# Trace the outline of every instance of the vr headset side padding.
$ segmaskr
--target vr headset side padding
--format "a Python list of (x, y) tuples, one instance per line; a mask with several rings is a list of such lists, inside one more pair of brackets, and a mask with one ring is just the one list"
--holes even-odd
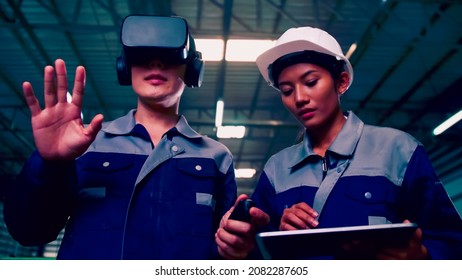
[(131, 79), (131, 68), (127, 61), (126, 62), (125, 56), (123, 50), (120, 56), (116, 58), (116, 68), (118, 80), (119, 84), (122, 85), (127, 86), (132, 84)]
[[(190, 48), (186, 65), (184, 81), (187, 86), (192, 88), (201, 86), (203, 79), (204, 67), (204, 63), (200, 52), (196, 51), (195, 44), (193, 37), (189, 35)], [(120, 85), (131, 85), (131, 67), (125, 57), (123, 50), (121, 54), (116, 60), (116, 66), (118, 81)]]
[(192, 36), (189, 34), (189, 40), (190, 48), (188, 56), (188, 60), (186, 64), (185, 76), (184, 81), (187, 86), (192, 88), (201, 86), (203, 80), (204, 68), (204, 63), (202, 59), (202, 53), (196, 50), (195, 42)]

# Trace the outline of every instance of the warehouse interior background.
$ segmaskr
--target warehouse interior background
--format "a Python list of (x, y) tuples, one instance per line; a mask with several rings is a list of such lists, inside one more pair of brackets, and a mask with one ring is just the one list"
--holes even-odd
[[(30, 114), (22, 94), (21, 83), (26, 80), (32, 83), (41, 102), (43, 83), (43, 69), (45, 65), (52, 65), (57, 58), (65, 59), (71, 86), (76, 67), (81, 64), (87, 68), (87, 81), (83, 108), (84, 122), (89, 121), (96, 113), (103, 113), (107, 121), (123, 115), (136, 106), (136, 98), (131, 88), (118, 85), (114, 62), (120, 53), (119, 29), (122, 19), (129, 14), (176, 15), (183, 17), (188, 21), (191, 33), (197, 39), (221, 39), (226, 42), (238, 39), (258, 39), (275, 40), (289, 27), (310, 26), (325, 29), (339, 41), (344, 52), (348, 54), (355, 73), (353, 84), (342, 101), (343, 109), (354, 111), (365, 123), (396, 128), (408, 132), (424, 144), (437, 172), (458, 209), (462, 213), (462, 122), (458, 122), (440, 135), (433, 135), (433, 129), (452, 115), (462, 110), (462, 1), (426, 0), (176, 0), (158, 1), (136, 0), (0, 0), (0, 258), (54, 257), (59, 246), (59, 240), (41, 248), (19, 246), (9, 235), (2, 220), (2, 197), (34, 148), (30, 122)], [(179, 108), (194, 129), (225, 144), (233, 154), (236, 168), (253, 168), (257, 172), (252, 178), (238, 179), (239, 193), (251, 193), (266, 161), (271, 155), (294, 143), (300, 129), (299, 125), (281, 104), (279, 94), (266, 84), (259, 73), (254, 61), (238, 62), (223, 59), (216, 61), (205, 61), (205, 76), (201, 88), (186, 88)], [(224, 102), (223, 126), (245, 126), (245, 136), (239, 139), (218, 139), (215, 124), (216, 103), (219, 99)], [(240, 48), (244, 54), (250, 49)]]

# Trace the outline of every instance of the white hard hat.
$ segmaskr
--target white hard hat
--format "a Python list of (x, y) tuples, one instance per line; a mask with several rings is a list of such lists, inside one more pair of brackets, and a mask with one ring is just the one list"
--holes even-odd
[(345, 71), (350, 75), (349, 87), (353, 80), (353, 69), (351, 64), (347, 58), (344, 55), (339, 44), (334, 37), (325, 31), (317, 28), (307, 27), (290, 28), (277, 40), (276, 45), (263, 53), (257, 57), (256, 62), (260, 72), (264, 78), (271, 86), (276, 87), (275, 83), (269, 73), (269, 69), (274, 62), (278, 59), (289, 54), (306, 51), (311, 51), (332, 56), (339, 60), (343, 60), (345, 63)]

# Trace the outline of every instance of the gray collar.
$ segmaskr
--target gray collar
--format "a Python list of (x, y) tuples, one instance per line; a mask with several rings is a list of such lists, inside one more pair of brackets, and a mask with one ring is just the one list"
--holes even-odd
[[(362, 132), (364, 125), (364, 123), (351, 111), (346, 112), (347, 120), (343, 126), (340, 132), (327, 150), (331, 152), (339, 155), (343, 157), (350, 158), (353, 154)], [(293, 148), (296, 150), (294, 154), (296, 155), (293, 159), (289, 164), (290, 168), (295, 166), (307, 158), (307, 157), (316, 155), (313, 150), (311, 142), (306, 132), (305, 131), (303, 142)]]
[[(132, 131), (136, 124), (134, 116), (136, 109), (131, 109), (126, 115), (112, 121), (110, 121), (104, 124), (102, 130), (103, 132), (115, 135), (129, 135)], [(186, 119), (182, 114), (181, 114), (179, 120), (175, 126), (176, 129), (179, 133), (188, 138), (201, 138), (202, 136), (190, 127)]]

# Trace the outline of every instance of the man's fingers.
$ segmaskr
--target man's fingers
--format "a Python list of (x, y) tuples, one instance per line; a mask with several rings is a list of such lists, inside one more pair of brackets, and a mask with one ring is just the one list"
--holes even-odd
[(55, 75), (54, 77), (55, 69), (51, 66), (46, 66), (44, 69), (44, 97), (45, 107), (49, 108), (50, 107), (54, 106), (58, 101), (57, 94), (56, 95)]
[(249, 197), (245, 194), (240, 194), (236, 200), (234, 204), (234, 207), (236, 207), (239, 202), (239, 201), (247, 199)]
[(256, 207), (252, 207), (251, 209), (250, 207), (250, 214), (252, 217), (252, 223), (258, 226), (266, 226), (270, 221), (270, 216), (260, 209)]
[(32, 117), (36, 116), (37, 115), (41, 112), (41, 109), (38, 101), (35, 95), (32, 87), (30, 83), (28, 82), (24, 82), (22, 86), (25, 99), (31, 113)]
[[(224, 228), (228, 231), (233, 233), (235, 234), (230, 234), (230, 238), (233, 238), (237, 235), (241, 236), (245, 236), (251, 234), (253, 234), (253, 228), (251, 224), (246, 222), (233, 220), (229, 219), (226, 223)], [(232, 242), (237, 241), (233, 239)]]
[(252, 247), (248, 248), (246, 247), (251, 245), (247, 241), (236, 235), (231, 233), (224, 229), (220, 228), (217, 232), (216, 237), (216, 242), (218, 247), (227, 255), (223, 257), (235, 259), (238, 258), (244, 258), (248, 253)]
[(102, 126), (103, 119), (104, 119), (102, 114), (99, 114), (95, 116), (90, 123), (85, 129), (85, 133), (93, 139), (94, 139), (101, 128)]
[(75, 78), (72, 96), (72, 103), (79, 107), (82, 107), (82, 103), (84, 92), (86, 75), (84, 66), (78, 66), (76, 70)]
[(67, 73), (65, 63), (62, 59), (57, 59), (55, 62), (55, 68), (57, 84), (57, 96), (58, 102), (63, 103), (67, 102), (68, 84)]
[(220, 255), (226, 259), (235, 259), (238, 257), (233, 254), (234, 252), (234, 250), (229, 245), (218, 238), (216, 238), (216, 241), (218, 249)]

